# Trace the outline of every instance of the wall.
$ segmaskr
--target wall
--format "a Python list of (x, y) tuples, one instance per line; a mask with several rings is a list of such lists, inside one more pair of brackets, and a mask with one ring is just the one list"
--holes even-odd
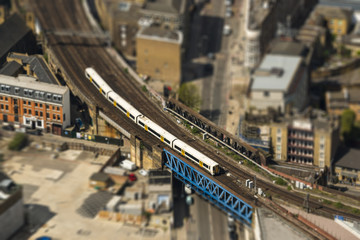
[(168, 84), (174, 88), (176, 88), (179, 86), (181, 77), (181, 45), (177, 43), (166, 42), (166, 41), (141, 38), (138, 37), (136, 45), (137, 53), (137, 72), (143, 74), (148, 75), (156, 79), (161, 80)]
[[(0, 239), (7, 239), (17, 231), (24, 223), (24, 209), (22, 197), (17, 199), (15, 203), (14, 203), (6, 210), (0, 214)], [(12, 201), (14, 200), (9, 198), (7, 201)]]

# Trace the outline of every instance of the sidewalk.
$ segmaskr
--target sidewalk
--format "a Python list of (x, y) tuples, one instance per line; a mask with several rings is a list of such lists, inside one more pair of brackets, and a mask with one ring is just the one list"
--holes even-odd
[(235, 135), (237, 131), (240, 119), (240, 116), (244, 114), (246, 93), (250, 78), (248, 70), (244, 65), (244, 54), (245, 42), (243, 39), (245, 35), (244, 28), (244, 18), (245, 14), (241, 14), (244, 8), (245, 0), (241, 0), (239, 10), (234, 17), (237, 17), (238, 25), (240, 29), (235, 39), (230, 43), (230, 47), (231, 55), (228, 67), (230, 74), (230, 84), (228, 94), (228, 110), (227, 115), (226, 130), (231, 133)]

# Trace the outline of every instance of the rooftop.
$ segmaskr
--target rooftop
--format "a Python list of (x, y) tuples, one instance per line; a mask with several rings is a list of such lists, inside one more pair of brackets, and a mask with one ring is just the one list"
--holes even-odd
[(326, 18), (333, 18), (342, 19), (351, 20), (353, 14), (353, 10), (350, 8), (342, 8), (338, 6), (320, 5), (318, 5), (315, 9), (314, 11), (319, 14), (323, 15)]
[(96, 181), (105, 182), (109, 180), (111, 178), (108, 175), (102, 172), (95, 172), (97, 173), (93, 173), (90, 178), (91, 181)]
[(68, 88), (64, 86), (60, 86), (43, 82), (37, 81), (37, 79), (33, 77), (28, 76), (20, 75), (17, 77), (8, 76), (0, 74), (0, 84), (11, 85), (9, 86), (14, 86), (26, 89), (31, 89), (35, 91), (42, 91), (49, 92), (57, 94), (65, 94), (68, 90)]
[(9, 76), (13, 76), (20, 72), (22, 69), (22, 65), (18, 63), (15, 61), (10, 61), (12, 62), (8, 62), (5, 64), (3, 66), (0, 70), (0, 74), (6, 75)]
[(336, 153), (335, 162), (336, 160), (335, 166), (339, 167), (343, 167), (353, 169), (360, 170), (360, 160), (359, 155), (360, 157), (360, 149), (351, 148), (347, 148), (343, 147), (344, 148), (339, 149), (337, 155)]
[(270, 11), (270, 10), (272, 7), (271, 3), (268, 2), (270, 1), (258, 0), (254, 0), (252, 1), (248, 1), (250, 2), (249, 11), (248, 28), (252, 30), (257, 30), (262, 24), (262, 23)]
[(302, 58), (298, 56), (288, 56), (271, 54), (267, 54), (259, 67), (255, 72), (253, 76), (253, 80), (251, 90), (263, 90), (287, 91), (290, 86), (296, 72), (302, 62)]
[(0, 24), (0, 57), (5, 55), (13, 46), (15, 44), (23, 38), (27, 33), (31, 31), (31, 29), (26, 26), (24, 21), (23, 21), (19, 15), (15, 14), (13, 14), (10, 18), (5, 21), (1, 26)]
[(137, 37), (140, 38), (145, 38), (160, 41), (166, 41), (181, 44), (183, 39), (182, 38), (182, 34), (180, 31), (176, 31), (160, 28), (162, 27), (160, 27), (152, 26), (143, 28), (138, 32)]
[(329, 101), (338, 101), (355, 102), (360, 102), (360, 89), (354, 88), (349, 88), (351, 89), (345, 88), (341, 91), (333, 92), (327, 92), (327, 96), (329, 99)]
[(58, 83), (56, 79), (50, 70), (42, 57), (34, 55), (29, 56), (25, 54), (14, 53), (10, 53), (8, 57), (8, 58), (13, 59), (17, 59), (21, 60), (23, 64), (28, 64), (30, 65), (30, 69), (34, 72), (38, 80), (41, 82), (58, 85)]
[(184, 4), (187, 2), (184, 0), (153, 0), (151, 1), (147, 1), (145, 5), (144, 4), (144, 9), (147, 10), (162, 12), (175, 14), (177, 13), (181, 13), (183, 12), (185, 7)]

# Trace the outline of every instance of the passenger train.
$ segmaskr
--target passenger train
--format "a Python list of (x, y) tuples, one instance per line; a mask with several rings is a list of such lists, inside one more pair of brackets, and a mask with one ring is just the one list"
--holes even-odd
[(178, 139), (173, 135), (152, 121), (127, 102), (115, 92), (111, 88), (101, 77), (93, 68), (85, 68), (85, 74), (86, 78), (97, 88), (102, 95), (118, 109), (143, 129), (151, 134), (173, 149), (178, 152), (183, 156), (197, 164), (213, 175), (219, 174), (220, 170), (218, 163), (204, 155), (184, 142)]

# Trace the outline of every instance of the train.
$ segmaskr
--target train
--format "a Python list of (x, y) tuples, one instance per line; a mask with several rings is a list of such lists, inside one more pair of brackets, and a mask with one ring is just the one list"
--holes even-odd
[(136, 124), (147, 132), (152, 135), (171, 148), (180, 154), (184, 157), (190, 160), (199, 166), (212, 175), (218, 175), (220, 172), (220, 167), (218, 163), (190, 146), (173, 135), (148, 118), (125, 100), (115, 92), (97, 72), (91, 67), (85, 68), (85, 76), (112, 105), (129, 118)]

